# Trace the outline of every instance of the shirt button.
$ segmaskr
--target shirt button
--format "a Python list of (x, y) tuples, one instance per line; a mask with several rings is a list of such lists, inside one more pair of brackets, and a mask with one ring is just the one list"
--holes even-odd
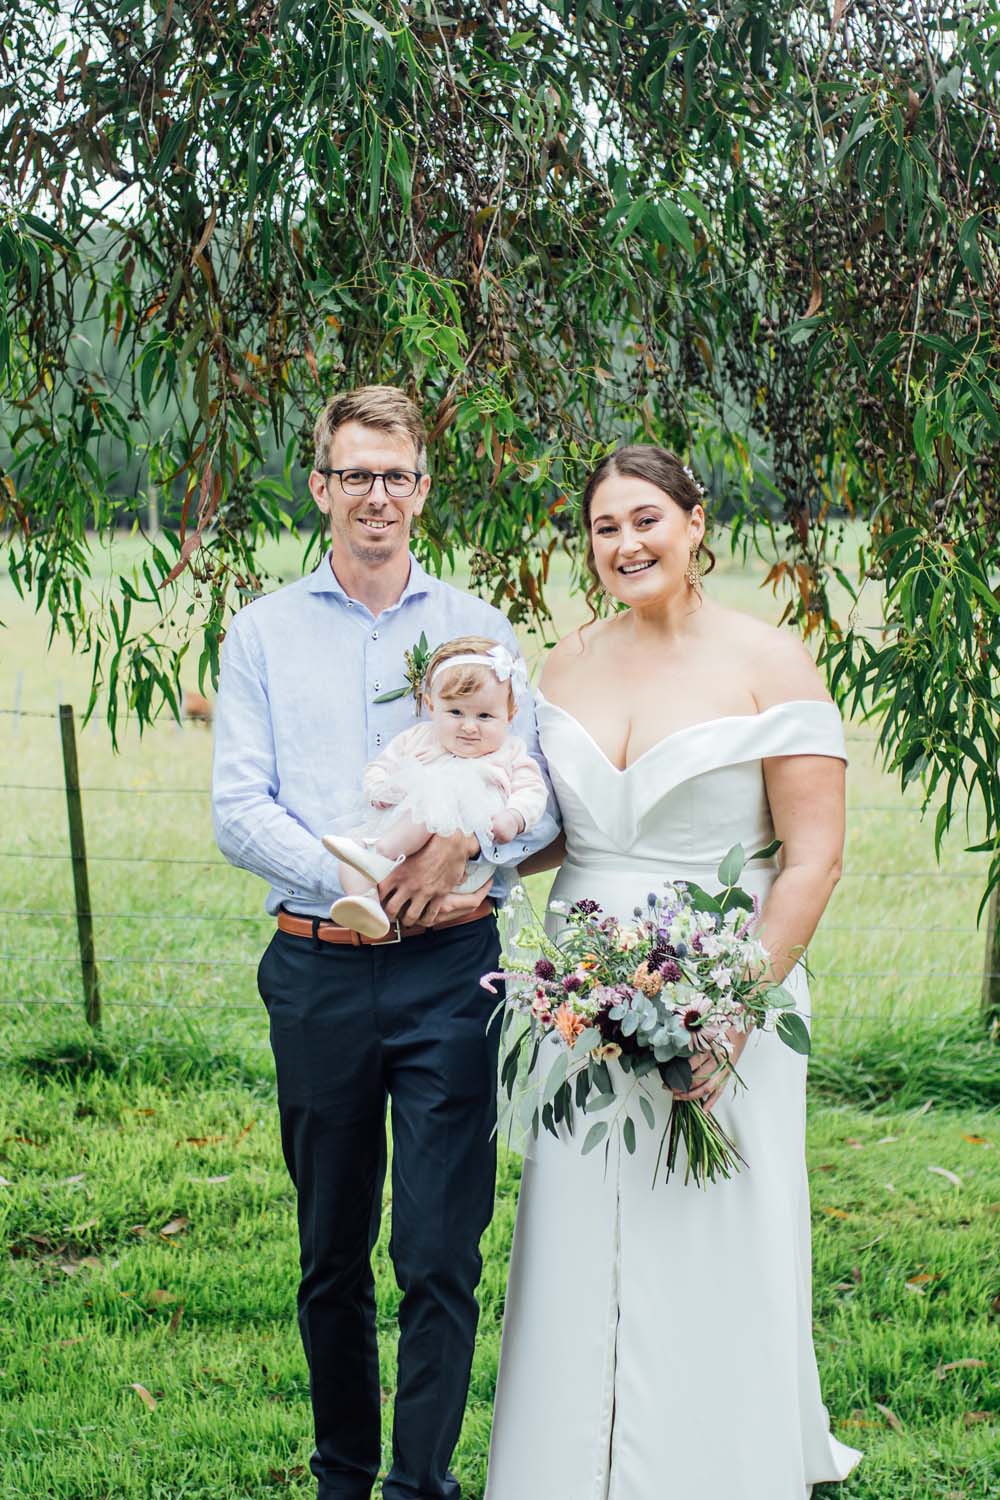
[(377, 630), (372, 632), (371, 638), (374, 642), (374, 640), (378, 640), (379, 635)]
[(379, 681), (375, 681), (373, 685), (375, 691), (380, 690), (381, 685)]
[(381, 734), (376, 734), (376, 745), (380, 745), (382, 741), (382, 737)]

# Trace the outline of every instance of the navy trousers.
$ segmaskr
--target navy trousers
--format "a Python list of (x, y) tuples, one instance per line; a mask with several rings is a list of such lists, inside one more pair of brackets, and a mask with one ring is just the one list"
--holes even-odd
[(495, 1180), (495, 1082), (499, 1024), (486, 1028), (496, 999), (479, 985), (481, 975), (498, 967), (498, 929), (493, 917), (383, 946), (329, 945), (277, 931), (259, 964), (258, 985), (269, 1014), (284, 1158), (297, 1192), (301, 1266), (299, 1322), (309, 1368), (316, 1446), (312, 1461), (320, 1500), (368, 1500), (380, 1466), (380, 1386), (371, 1252), (378, 1234), (386, 1156), (386, 1101), (390, 1106), (393, 1144), (391, 1257), (402, 1296), (391, 1468), (383, 1487), (384, 1500), (456, 1500), (460, 1489), (449, 1469), (466, 1401), (478, 1315), (475, 1291), (482, 1268), (478, 1242), (492, 1215)]

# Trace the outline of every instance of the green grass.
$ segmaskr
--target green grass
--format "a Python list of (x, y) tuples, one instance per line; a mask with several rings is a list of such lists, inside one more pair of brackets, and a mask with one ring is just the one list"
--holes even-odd
[[(0, 1093), (0, 1170), (11, 1186), (0, 1190), (0, 1238), (9, 1255), (0, 1295), (0, 1367), (5, 1395), (2, 1500), (51, 1495), (61, 1500), (306, 1495), (309, 1412), (305, 1371), (294, 1320), (296, 1249), (291, 1191), (281, 1163), (273, 1102), (259, 1087), (201, 1079), (172, 1087), (169, 1079), (65, 1065), (61, 1076), (38, 1076), (8, 1060)], [(911, 1500), (955, 1494), (986, 1496), (996, 1481), (997, 1345), (1000, 1280), (996, 1259), (1000, 1181), (996, 1116), (938, 1111), (879, 1114), (822, 1106), (811, 1112), (809, 1146), (813, 1188), (817, 1347), (826, 1397), (837, 1435), (866, 1451), (866, 1462), (842, 1492), (845, 1500)], [(470, 1498), (481, 1495), (517, 1174), (516, 1158), (502, 1162), (498, 1211), (486, 1241), (481, 1332), (457, 1469)], [(395, 1290), (384, 1234), (377, 1252), (383, 1387), (393, 1392)], [(986, 1363), (941, 1371), (959, 1359)], [(929, 1167), (956, 1173), (959, 1186)], [(136, 1384), (157, 1404), (149, 1411)]]
[[(0, 716), (0, 850), (24, 857), (0, 859), (0, 1171), (0, 1378), (4, 1441), (0, 1499), (117, 1500), (309, 1494), (307, 1378), (294, 1320), (296, 1257), (291, 1192), (277, 1147), (272, 1066), (253, 972), (269, 931), (259, 882), (218, 860), (208, 820), (209, 735), (196, 727), (128, 731), (116, 757), (99, 723), (79, 735), (89, 853), (92, 899), (107, 1020), (103, 1037), (93, 1039), (82, 1024), (70, 871), (66, 839), (57, 726), (50, 718)], [(961, 830), (948, 840), (940, 868), (914, 791), (903, 797), (873, 763), (870, 728), (852, 726), (848, 869), (811, 951), (816, 1043), (808, 1146), (814, 1201), (816, 1340), (826, 1398), (839, 1436), (866, 1451), (865, 1464), (841, 1491), (844, 1500), (943, 1500), (996, 1493), (1000, 1195), (1000, 1052), (977, 1039), (976, 1018), (984, 943), (974, 919), (986, 862), (964, 853)], [(0, 582), (0, 709), (14, 707), (19, 673), (23, 709), (50, 712), (59, 698), (83, 705), (90, 671)], [(518, 1163), (505, 1159), (486, 1255), (482, 1329), (458, 1468), (471, 1500), (481, 1493)], [(764, 568), (724, 560), (711, 588), (728, 602), (775, 619), (779, 607), (758, 587)], [(377, 1255), (384, 1386), (391, 1396), (397, 1295), (383, 1240)], [(581, 614), (562, 588), (554, 596), (560, 630)], [(188, 1224), (164, 1238), (159, 1230), (182, 1216)], [(10, 791), (16, 781), (57, 790)], [(99, 587), (109, 561), (99, 554), (95, 574)], [(293, 577), (287, 551), (276, 560)]]

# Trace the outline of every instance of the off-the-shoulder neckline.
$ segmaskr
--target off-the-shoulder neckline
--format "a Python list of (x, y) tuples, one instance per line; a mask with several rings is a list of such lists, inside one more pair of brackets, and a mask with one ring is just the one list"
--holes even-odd
[(744, 721), (757, 722), (778, 711), (805, 706), (811, 708), (819, 707), (833, 712), (839, 720), (839, 711), (831, 701), (824, 699), (801, 699), (784, 701), (752, 714), (730, 715), (717, 717), (679, 728), (658, 740), (633, 761), (623, 767), (617, 767), (584, 724), (568, 710), (546, 698), (539, 688), (535, 690), (539, 704), (560, 713), (578, 729), (592, 745), (610, 769), (621, 776), (625, 776), (665, 745), (687, 735), (725, 724)]

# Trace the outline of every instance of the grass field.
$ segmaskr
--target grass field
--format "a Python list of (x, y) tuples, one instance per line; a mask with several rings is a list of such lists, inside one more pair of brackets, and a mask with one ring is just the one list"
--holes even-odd
[[(271, 1065), (253, 971), (269, 932), (258, 881), (219, 862), (208, 821), (209, 734), (195, 727), (129, 731), (116, 757), (99, 722), (79, 735), (93, 902), (107, 1019), (104, 1041), (93, 1049), (82, 1024), (57, 725), (48, 717), (58, 699), (84, 704), (89, 671), (58, 639), (48, 651), (44, 626), (0, 580), (0, 710), (21, 702), (24, 717), (1, 713), (0, 956), (0, 1386), (4, 1439), (0, 1499), (125, 1500), (310, 1494), (306, 1373), (294, 1323), (295, 1247), (291, 1193), (278, 1152)], [(904, 798), (872, 762), (871, 727), (852, 726), (848, 869), (812, 951), (816, 1047), (809, 1141), (814, 1210), (816, 1335), (825, 1395), (838, 1435), (866, 1451), (866, 1462), (840, 1492), (845, 1500), (939, 1500), (996, 1494), (1000, 1301), (999, 1052), (975, 1040), (984, 939), (974, 923), (985, 863), (950, 837), (940, 867), (914, 791)], [(472, 1500), (481, 1495), (518, 1162), (506, 1158), (487, 1245), (482, 1330), (457, 1469)], [(773, 619), (777, 607), (758, 587), (765, 567), (725, 559), (711, 587), (723, 599)], [(386, 1420), (391, 1408), (395, 1288), (383, 1241), (378, 1251)], [(579, 607), (557, 588), (559, 628), (579, 617)], [(296, 572), (287, 552), (274, 559), (286, 577)]]

